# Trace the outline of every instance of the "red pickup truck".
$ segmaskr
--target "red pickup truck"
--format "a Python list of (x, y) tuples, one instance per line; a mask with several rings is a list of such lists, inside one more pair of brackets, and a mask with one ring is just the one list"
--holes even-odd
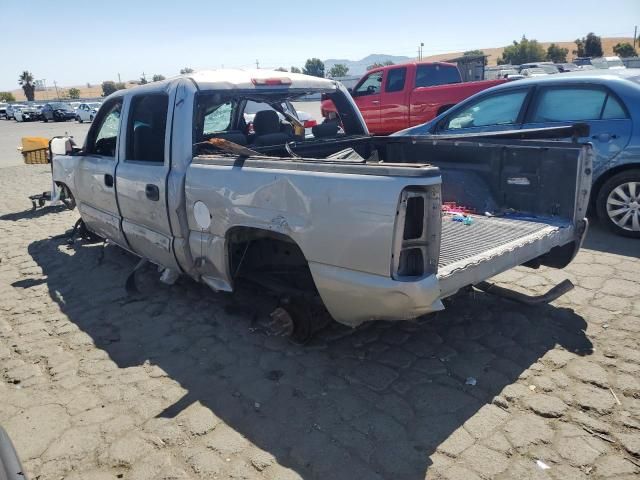
[[(444, 111), (477, 92), (507, 81), (502, 79), (470, 82), (462, 83), (460, 72), (456, 65), (442, 62), (413, 62), (405, 64), (382, 67), (371, 70), (362, 78), (351, 91), (353, 97), (362, 114), (370, 132), (379, 135), (385, 135), (429, 121)], [(323, 117), (328, 118), (336, 109), (331, 100), (323, 100), (321, 109)]]

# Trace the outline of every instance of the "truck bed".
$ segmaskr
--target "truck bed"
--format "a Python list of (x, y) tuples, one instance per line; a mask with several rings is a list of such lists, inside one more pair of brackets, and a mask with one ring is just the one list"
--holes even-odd
[(476, 283), (509, 268), (535, 258), (543, 253), (547, 245), (552, 245), (565, 238), (570, 238), (573, 233), (573, 228), (569, 222), (560, 222), (556, 220), (492, 217), (473, 215), (471, 225), (453, 221), (451, 216), (445, 214), (442, 221), (442, 234), (438, 273), (443, 296), (449, 295), (466, 285)]

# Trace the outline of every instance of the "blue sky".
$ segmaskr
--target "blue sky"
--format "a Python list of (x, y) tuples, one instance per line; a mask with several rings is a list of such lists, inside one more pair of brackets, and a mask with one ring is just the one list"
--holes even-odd
[(591, 31), (602, 36), (632, 36), (634, 24), (640, 24), (640, 0), (519, 0), (459, 0), (431, 2), (427, 0), (396, 2), (370, 0), (353, 2), (326, 0), (321, 2), (297, 1), (292, 2), (239, 0), (230, 2), (157, 0), (150, 2), (112, 0), (104, 2), (65, 0), (54, 2), (50, 0), (2, 0), (3, 25), (0, 46), (0, 90), (17, 89), (17, 76), (27, 68), (37, 77), (65, 86), (116, 80), (119, 72), (123, 80), (140, 78), (141, 73), (175, 75), (183, 65), (195, 68), (253, 67), (257, 58), (261, 67), (301, 66), (308, 57), (359, 59), (371, 53), (415, 56), (418, 43), (425, 42), (424, 55), (480, 48), (503, 46), (524, 35), (543, 41), (570, 41)]

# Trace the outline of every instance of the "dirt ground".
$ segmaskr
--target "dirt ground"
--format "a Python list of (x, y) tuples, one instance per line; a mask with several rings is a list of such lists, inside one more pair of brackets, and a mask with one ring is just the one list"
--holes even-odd
[(52, 207), (31, 212), (27, 195), (47, 189), (50, 178), (47, 166), (0, 167), (0, 421), (13, 439), (30, 479), (51, 480), (229, 479), (557, 479), (638, 479), (640, 469), (640, 243), (593, 228), (578, 258), (565, 271), (519, 268), (499, 276), (499, 282), (527, 292), (539, 292), (568, 277), (577, 288), (550, 306), (526, 307), (480, 293), (462, 295), (447, 303), (446, 311), (411, 322), (378, 322), (354, 330), (333, 325), (303, 348), (265, 333), (257, 306), (265, 302), (263, 294), (245, 290), (234, 296), (217, 294), (186, 279), (171, 287), (161, 284), (151, 268), (141, 273), (141, 295), (128, 297), (123, 286), (137, 259), (114, 246), (106, 247), (102, 260), (100, 244), (77, 243), (70, 247), (62, 236), (74, 223), (78, 213)]

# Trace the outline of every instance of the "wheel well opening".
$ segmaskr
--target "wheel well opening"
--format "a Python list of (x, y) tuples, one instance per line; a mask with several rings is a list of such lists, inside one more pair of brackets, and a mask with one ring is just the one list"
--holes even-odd
[(238, 227), (229, 231), (227, 235), (227, 246), (229, 270), (231, 277), (237, 282), (247, 281), (258, 284), (268, 289), (280, 293), (299, 294), (317, 294), (316, 290), (308, 263), (302, 251), (294, 240), (284, 234), (248, 227)]
[(607, 170), (606, 172), (599, 176), (592, 186), (589, 205), (590, 209), (595, 208), (596, 201), (600, 190), (607, 180), (608, 180), (615, 175), (628, 170), (635, 170), (640, 169), (640, 163), (635, 163), (633, 164), (625, 164), (617, 166)]

